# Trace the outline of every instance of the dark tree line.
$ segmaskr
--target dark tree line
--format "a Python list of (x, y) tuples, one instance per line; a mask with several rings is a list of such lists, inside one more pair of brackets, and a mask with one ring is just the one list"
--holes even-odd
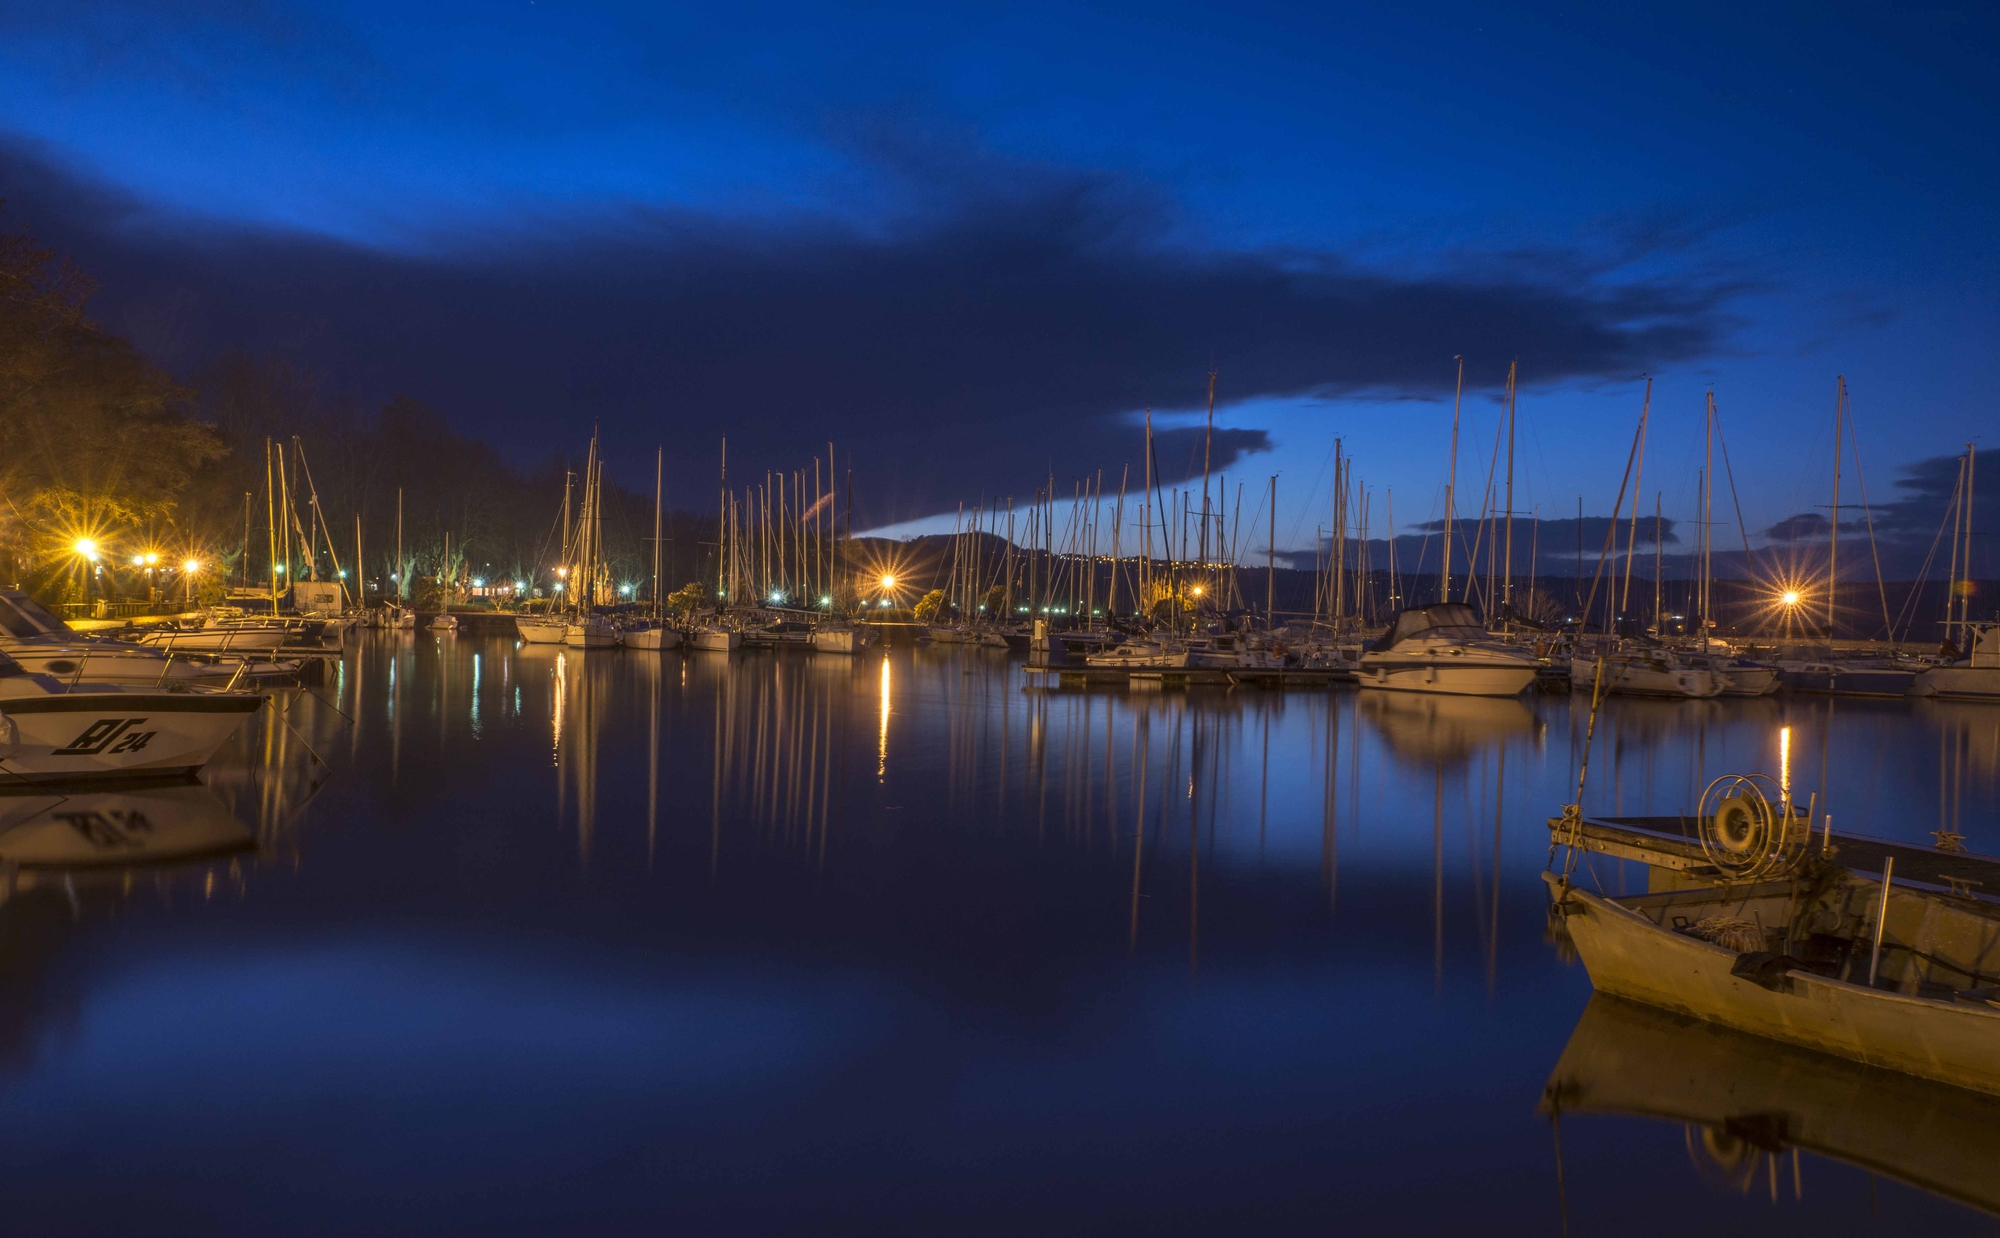
[[(288, 573), (331, 579), (336, 568), (385, 592), (393, 575), (547, 585), (558, 557), (565, 472), (579, 472), (586, 443), (552, 444), (549, 457), (532, 469), (513, 468), (487, 443), (459, 432), (433, 409), (404, 396), (375, 407), (324, 389), (316, 376), (279, 359), (226, 354), (185, 382), (161, 371), (87, 316), (92, 279), (30, 236), (0, 235), (0, 583), (20, 583), (48, 602), (72, 601), (85, 592), (139, 594), (194, 561), (205, 597), (231, 586), (267, 587), (271, 575), (272, 478), (280, 455), (306, 545), (295, 535)], [(603, 542), (613, 577), (642, 597), (651, 589), (653, 498), (606, 483)], [(672, 512), (663, 541), (663, 593), (706, 572), (713, 557), (714, 519)], [(399, 492), (404, 573), (396, 567)]]

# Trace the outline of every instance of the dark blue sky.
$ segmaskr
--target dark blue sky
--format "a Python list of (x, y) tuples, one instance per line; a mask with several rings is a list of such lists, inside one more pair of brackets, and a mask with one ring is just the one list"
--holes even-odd
[[(1644, 491), (1691, 515), (1704, 390), (1718, 392), (1749, 523), (1760, 528), (1826, 500), (1835, 374), (1847, 375), (1874, 498), (1909, 464), (1954, 452), (1996, 420), (1993, 11), (1746, 6), (1407, 7), (1395, 14), (1329, 6), (888, 6), (275, 5), (214, 3), (0, 5), (0, 180), (7, 220), (70, 247), (105, 283), (99, 313), (179, 371), (229, 346), (294, 356), (365, 399), (409, 391), (525, 459), (577, 443), (600, 418), (615, 450), (637, 462), (665, 437), (684, 487), (708, 484), (717, 434), (728, 431), (746, 467), (808, 459), (830, 436), (851, 447), (882, 518), (917, 516), (959, 501), (1138, 461), (1129, 415), (1149, 405), (1183, 426), (1216, 362), (1233, 471), (1255, 481), (1281, 473), (1280, 547), (1308, 545), (1323, 512), (1328, 447), (1344, 435), (1369, 487), (1394, 487), (1399, 525), (1433, 515), (1444, 468), (1454, 354), (1470, 367), (1460, 492), (1483, 488), (1497, 380), (1513, 357), (1523, 366), (1520, 508), (1609, 510), (1648, 372), (1657, 413)], [(1183, 436), (1162, 471), (1182, 472)]]

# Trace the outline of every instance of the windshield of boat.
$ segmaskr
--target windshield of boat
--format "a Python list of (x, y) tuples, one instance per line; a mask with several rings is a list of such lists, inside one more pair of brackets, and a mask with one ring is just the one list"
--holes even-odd
[(24, 593), (10, 590), (0, 592), (0, 632), (20, 639), (44, 635), (69, 635), (71, 631), (67, 624), (54, 616)]
[(1442, 603), (1403, 610), (1373, 648), (1378, 651), (1385, 651), (1404, 641), (1419, 637), (1464, 642), (1488, 639), (1488, 634), (1469, 606), (1462, 604)]

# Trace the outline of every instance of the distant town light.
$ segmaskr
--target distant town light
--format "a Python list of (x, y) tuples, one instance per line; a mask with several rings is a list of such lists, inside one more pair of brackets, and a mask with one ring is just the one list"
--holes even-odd
[(274, 575), (283, 575), (286, 569), (284, 564), (275, 564), (272, 569)]
[(829, 606), (833, 603), (831, 597), (822, 596), (820, 600), (820, 606)]
[(337, 572), (337, 578), (343, 580), (348, 576), (345, 570), (341, 570)]
[(558, 594), (562, 592), (564, 587), (562, 583), (557, 583), (552, 586), (552, 591)]
[(882, 608), (887, 608), (891, 606), (891, 601), (884, 599), (878, 604)]

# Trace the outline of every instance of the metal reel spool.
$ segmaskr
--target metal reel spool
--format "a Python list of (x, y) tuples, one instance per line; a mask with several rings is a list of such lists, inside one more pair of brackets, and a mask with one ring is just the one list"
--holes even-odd
[[(1795, 858), (1788, 802), (1774, 781), (1764, 774), (1719, 776), (1703, 791), (1698, 812), (1701, 841), (1705, 857), (1718, 869), (1736, 879), (1775, 876), (1789, 869)], [(1773, 805), (1767, 786), (1783, 807)]]

